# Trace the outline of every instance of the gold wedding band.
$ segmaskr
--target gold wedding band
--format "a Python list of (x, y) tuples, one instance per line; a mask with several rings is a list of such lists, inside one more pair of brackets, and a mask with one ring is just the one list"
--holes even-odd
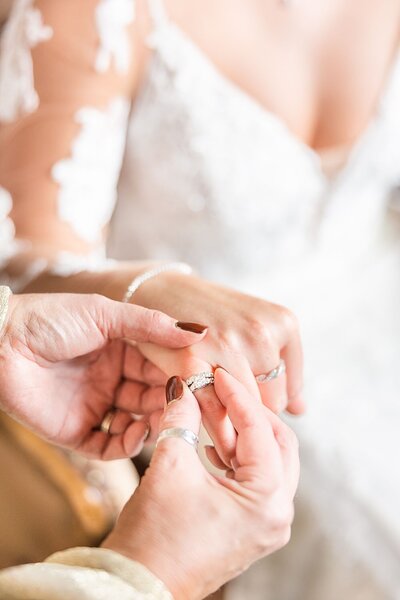
[(100, 425), (100, 430), (106, 434), (110, 434), (110, 429), (114, 418), (115, 412), (114, 410), (109, 410), (104, 417)]

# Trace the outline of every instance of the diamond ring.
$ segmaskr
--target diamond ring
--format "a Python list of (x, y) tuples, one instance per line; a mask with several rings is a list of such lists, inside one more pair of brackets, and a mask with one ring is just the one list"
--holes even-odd
[(193, 375), (186, 380), (185, 382), (188, 387), (192, 393), (198, 390), (208, 386), (213, 385), (215, 380), (214, 377), (214, 373), (210, 372), (201, 372), (201, 373)]
[(256, 381), (259, 383), (266, 383), (272, 380), (277, 378), (282, 374), (286, 372), (286, 366), (285, 361), (281, 358), (279, 365), (267, 373), (261, 374), (257, 376), (256, 377)]

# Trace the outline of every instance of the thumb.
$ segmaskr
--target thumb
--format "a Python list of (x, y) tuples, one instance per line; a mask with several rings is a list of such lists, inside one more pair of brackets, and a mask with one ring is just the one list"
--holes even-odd
[(185, 430), (197, 436), (199, 434), (201, 422), (201, 413), (197, 400), (189, 389), (180, 377), (172, 377), (167, 381), (166, 392), (166, 404), (164, 414), (160, 421), (160, 435), (154, 455), (156, 461), (158, 457), (169, 453), (171, 457), (177, 454), (181, 457), (191, 456), (199, 460), (196, 452), (196, 448), (181, 437), (162, 437), (162, 433), (172, 429)]
[(114, 301), (104, 298), (100, 314), (102, 329), (110, 339), (128, 338), (137, 342), (148, 342), (171, 348), (180, 348), (189, 346), (202, 340), (207, 332), (207, 327), (194, 323), (181, 323), (159, 311), (144, 308), (136, 305)]

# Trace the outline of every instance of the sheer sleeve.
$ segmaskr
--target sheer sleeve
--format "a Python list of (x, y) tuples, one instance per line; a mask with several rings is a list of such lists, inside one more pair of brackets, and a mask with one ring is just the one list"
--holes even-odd
[(134, 0), (15, 0), (8, 20), (1, 35), (0, 60), (0, 278), (18, 291), (44, 271), (64, 275), (83, 269), (94, 270), (105, 263), (104, 238), (116, 201), (118, 178), (124, 151), (126, 129), (136, 78), (134, 43)]

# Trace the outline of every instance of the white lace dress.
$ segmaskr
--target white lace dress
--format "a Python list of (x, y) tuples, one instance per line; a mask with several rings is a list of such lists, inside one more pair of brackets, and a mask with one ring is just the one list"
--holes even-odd
[[(230, 588), (230, 599), (318, 600), (375, 600), (400, 599), (400, 481), (397, 461), (400, 453), (400, 251), (394, 193), (400, 181), (400, 58), (396, 60), (375, 116), (339, 172), (328, 178), (317, 154), (295, 138), (281, 121), (226, 79), (184, 33), (167, 18), (160, 1), (149, 1), (155, 28), (149, 40), (153, 56), (133, 107), (117, 99), (101, 113), (79, 111), (82, 128), (70, 158), (56, 164), (51, 173), (61, 188), (58, 198), (59, 214), (86, 239), (93, 239), (114, 208), (113, 183), (118, 178), (118, 196), (108, 238), (107, 254), (114, 258), (182, 260), (190, 263), (203, 275), (288, 306), (300, 316), (305, 344), (308, 413), (292, 423), (301, 438), (303, 474), (298, 500), (304, 524), (288, 550), (261, 565)], [(116, 62), (122, 47), (116, 43), (117, 25), (112, 31), (99, 27), (104, 51), (97, 56), (97, 70), (106, 69), (112, 57)], [(90, 135), (90, 125), (104, 137), (109, 136), (114, 149), (111, 171), (107, 152), (101, 152), (97, 164), (90, 153), (99, 139)], [(92, 157), (85, 165), (102, 177), (90, 186), (77, 166)], [(91, 208), (79, 201), (83, 190), (97, 199)], [(66, 264), (60, 255), (58, 272), (80, 267)], [(96, 207), (97, 226), (90, 217)]]
[[(291, 422), (301, 437), (303, 476), (299, 501), (311, 504), (316, 515), (308, 524), (333, 541), (351, 571), (360, 559), (365, 560), (374, 580), (381, 582), (390, 598), (400, 598), (400, 480), (397, 459), (400, 455), (400, 260), (395, 213), (389, 210), (389, 199), (400, 179), (400, 58), (396, 61), (374, 119), (351, 153), (345, 166), (331, 180), (324, 175), (318, 155), (294, 138), (282, 122), (225, 79), (185, 34), (172, 23), (161, 18), (151, 39), (154, 54), (146, 79), (130, 118), (117, 207), (113, 220), (108, 252), (116, 258), (158, 258), (189, 261), (204, 275), (286, 305), (300, 316), (305, 344), (308, 413), (298, 422)], [(280, 580), (274, 582), (274, 595), (268, 595), (258, 568), (258, 589), (240, 586), (234, 598), (273, 598), (277, 600), (311, 600), (316, 590), (304, 582), (311, 565), (318, 569), (319, 541), (306, 535), (304, 543), (296, 537), (297, 557), (292, 556), (290, 573), (283, 567)], [(348, 583), (349, 573), (344, 584), (327, 575), (324, 596), (316, 595), (319, 599), (337, 598)], [(308, 567), (302, 552), (309, 551)]]

